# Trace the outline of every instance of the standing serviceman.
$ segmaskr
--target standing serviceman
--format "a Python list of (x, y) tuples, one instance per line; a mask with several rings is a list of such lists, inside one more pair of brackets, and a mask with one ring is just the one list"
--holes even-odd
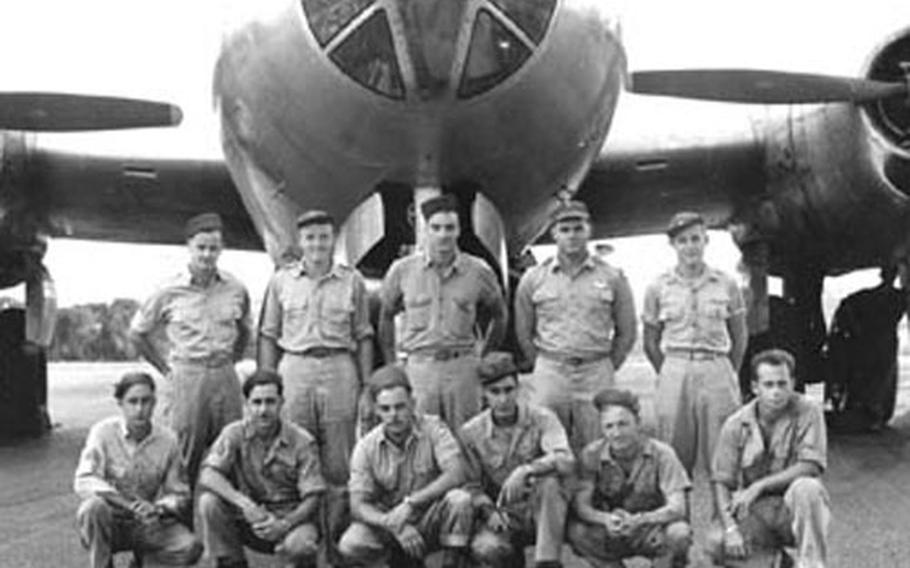
[[(130, 335), (139, 353), (167, 378), (164, 416), (169, 417), (170, 426), (177, 434), (190, 483), (194, 485), (203, 454), (224, 426), (242, 417), (242, 394), (233, 363), (242, 356), (250, 334), (249, 296), (245, 286), (234, 277), (218, 269), (217, 262), (223, 247), (221, 218), (216, 213), (203, 213), (190, 219), (184, 228), (190, 259), (188, 267), (164, 283), (145, 303), (137, 313), (131, 325)], [(170, 346), (170, 354), (166, 358), (152, 339), (154, 332), (163, 326)]]
[(645, 354), (659, 376), (655, 398), (658, 437), (671, 445), (691, 476), (699, 456), (707, 469), (722, 423), (741, 405), (737, 371), (744, 355), (747, 341), (746, 310), (740, 289), (733, 278), (705, 263), (704, 254), (708, 239), (706, 224), (700, 213), (680, 212), (671, 219), (667, 233), (677, 256), (677, 265), (657, 278), (646, 290), (643, 313)]
[(369, 320), (368, 298), (363, 278), (356, 269), (332, 262), (337, 229), (334, 219), (324, 211), (313, 210), (304, 213), (297, 219), (298, 239), (303, 259), (278, 269), (266, 289), (258, 340), (258, 368), (277, 370), (284, 380), (285, 416), (316, 437), (325, 477), (330, 486), (325, 510), (328, 548), (334, 557), (334, 545), (346, 525), (348, 461), (355, 444), (358, 396), (364, 379), (368, 377), (373, 363), (372, 327)]
[[(477, 374), (479, 360), (475, 327), (483, 309), (490, 320), (484, 351), (495, 349), (503, 339), (507, 317), (507, 309), (500, 286), (494, 273), (482, 259), (460, 251), (457, 245), (460, 229), (457, 203), (453, 195), (448, 194), (426, 200), (420, 207), (425, 223), (425, 249), (395, 262), (383, 281), (379, 334), (386, 363), (395, 361), (397, 347), (406, 353), (406, 371), (413, 388), (418, 412), (439, 415), (455, 430), (480, 410), (481, 389)], [(404, 311), (400, 339), (395, 336), (395, 314)]]
[(589, 253), (588, 242), (591, 233), (590, 216), (586, 205), (579, 201), (566, 201), (553, 213), (551, 234), (557, 246), (557, 255), (528, 270), (519, 282), (515, 299), (515, 321), (516, 337), (527, 361), (534, 361), (534, 371), (528, 383), (531, 402), (554, 409), (567, 431), (573, 450), (577, 453), (599, 436), (598, 415), (591, 402), (596, 393), (613, 385), (614, 372), (622, 365), (636, 338), (636, 315), (631, 289), (622, 271), (611, 266), (600, 257)]

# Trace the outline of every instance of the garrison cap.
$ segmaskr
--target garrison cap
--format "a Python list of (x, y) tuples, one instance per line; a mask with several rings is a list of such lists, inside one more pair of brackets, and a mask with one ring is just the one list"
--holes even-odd
[(297, 217), (296, 224), (297, 228), (299, 229), (312, 224), (330, 224), (335, 227), (334, 217), (322, 210), (308, 210)]
[(570, 200), (561, 203), (551, 216), (551, 220), (554, 224), (560, 221), (571, 219), (581, 219), (586, 221), (590, 219), (590, 213), (585, 203), (577, 200)]
[(594, 405), (600, 412), (607, 406), (620, 406), (625, 408), (637, 417), (640, 415), (640, 406), (638, 397), (630, 391), (621, 389), (611, 388), (607, 388), (597, 393), (593, 401)]
[(403, 367), (397, 364), (387, 364), (374, 371), (370, 377), (367, 386), (371, 399), (375, 401), (376, 398), (381, 391), (398, 387), (402, 387), (410, 393), (411, 391), (411, 386), (406, 373)]
[(512, 376), (518, 374), (518, 368), (511, 353), (500, 351), (489, 353), (483, 357), (478, 368), (478, 374), (482, 385), (486, 386), (508, 376)]
[(423, 216), (425, 220), (429, 220), (433, 215), (439, 212), (453, 212), (457, 213), (458, 209), (458, 202), (454, 195), (450, 194), (444, 194), (429, 199), (423, 202), (420, 207)]
[(195, 216), (191, 218), (186, 222), (184, 231), (186, 240), (188, 240), (200, 232), (219, 231), (223, 229), (223, 225), (221, 217), (217, 213), (207, 212)]
[(696, 225), (706, 225), (705, 219), (697, 212), (687, 212), (680, 212), (673, 216), (666, 229), (666, 233), (671, 239), (684, 230)]

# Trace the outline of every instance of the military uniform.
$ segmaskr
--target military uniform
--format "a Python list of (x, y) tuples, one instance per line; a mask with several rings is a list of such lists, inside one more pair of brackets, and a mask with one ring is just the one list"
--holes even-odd
[[(583, 450), (580, 460), (580, 478), (593, 486), (592, 505), (596, 510), (609, 511), (621, 509), (629, 513), (643, 513), (662, 508), (671, 494), (689, 491), (691, 482), (671, 447), (657, 440), (645, 437), (640, 452), (628, 473), (612, 456), (606, 439), (595, 440)], [(596, 564), (603, 562), (620, 562), (624, 558), (632, 556), (671, 556), (683, 560), (690, 544), (691, 533), (688, 523), (680, 520), (669, 524), (649, 523), (638, 525), (630, 534), (622, 536), (610, 534), (602, 524), (590, 524), (578, 519), (570, 519), (566, 536), (576, 553)]]
[(453, 263), (444, 269), (437, 269), (428, 255), (422, 252), (396, 261), (389, 270), (383, 283), (382, 294), (383, 308), (393, 313), (404, 311), (398, 347), (407, 354), (406, 371), (414, 392), (418, 412), (439, 415), (453, 428), (457, 428), (480, 410), (481, 390), (477, 376), (478, 356), (476, 350), (477, 338), (475, 331), (478, 307), (484, 308), (494, 317), (505, 317), (506, 307), (496, 276), (481, 258), (458, 251)]
[(176, 437), (170, 430), (154, 425), (148, 435), (139, 442), (130, 440), (124, 419), (118, 416), (104, 420), (94, 425), (90, 431), (75, 472), (74, 489), (82, 499), (76, 516), (82, 543), (90, 551), (90, 564), (95, 568), (109, 568), (113, 553), (122, 550), (134, 550), (137, 556), (169, 565), (193, 565), (202, 553), (202, 545), (189, 530), (175, 519), (160, 520), (150, 524), (139, 523), (131, 514), (111, 506), (98, 494), (116, 492), (130, 500), (139, 499), (152, 503), (164, 496), (176, 496), (179, 509), (189, 505), (190, 494)]
[(709, 464), (721, 425), (741, 404), (737, 376), (730, 359), (731, 339), (727, 326), (729, 318), (744, 315), (745, 307), (741, 292), (732, 278), (713, 268), (705, 267), (704, 274), (692, 281), (682, 278), (675, 269), (662, 274), (646, 291), (642, 318), (645, 325), (660, 329), (660, 349), (664, 356), (656, 387), (655, 404), (659, 438), (671, 444), (685, 467), (691, 473), (700, 455), (705, 465)]
[[(759, 479), (774, 475), (799, 462), (814, 463), (824, 472), (827, 462), (827, 443), (824, 418), (821, 409), (799, 394), (794, 392), (784, 414), (775, 422), (771, 432), (763, 434), (758, 418), (758, 400), (748, 403), (725, 422), (715, 451), (712, 470), (714, 483), (723, 483), (732, 491), (746, 488)], [(752, 503), (746, 518), (737, 524), (751, 555), (772, 555), (785, 546), (796, 546), (799, 566), (824, 567), (827, 553), (827, 529), (830, 519), (829, 497), (820, 480), (814, 477), (803, 477), (793, 481), (786, 490), (776, 494), (764, 494)], [(708, 538), (715, 559), (729, 563), (723, 556), (723, 530), (717, 527)]]
[(249, 298), (246, 288), (237, 279), (223, 271), (217, 271), (211, 283), (205, 287), (195, 284), (188, 270), (180, 273), (163, 284), (145, 303), (136, 314), (131, 327), (133, 333), (148, 334), (162, 325), (170, 344), (170, 374), (162, 387), (163, 413), (178, 436), (190, 481), (194, 483), (204, 453), (224, 426), (242, 416), (242, 398), (240, 386), (233, 364), (240, 325), (249, 330)]
[[(387, 512), (403, 501), (405, 497), (426, 486), (446, 471), (462, 467), (462, 458), (457, 442), (445, 424), (436, 416), (415, 414), (412, 433), (400, 448), (387, 438), (383, 425), (378, 426), (358, 441), (351, 459), (350, 494), (361, 494), (368, 503)], [(440, 547), (466, 547), (470, 536), (473, 513), (470, 494), (462, 489), (453, 489), (434, 502), (413, 508), (409, 521), (422, 535), (428, 553)], [(344, 534), (339, 544), (339, 550), (349, 562), (360, 564), (381, 562), (390, 552), (398, 548), (394, 535), (382, 529), (355, 520)]]
[(532, 489), (522, 500), (515, 502), (497, 502), (504, 482), (516, 468), (541, 460), (554, 462), (559, 460), (570, 464), (574, 461), (565, 431), (555, 414), (548, 409), (519, 403), (517, 423), (512, 426), (499, 426), (494, 423), (491, 410), (485, 410), (462, 427), (460, 436), (471, 472), (475, 506), (487, 515), (498, 509), (507, 515), (510, 526), (508, 532), (495, 532), (485, 527), (478, 530), (472, 541), (472, 553), (484, 565), (503, 566), (517, 553), (523, 555), (524, 544), (536, 544), (535, 561), (560, 561), (568, 499), (568, 495), (557, 472), (532, 478)]
[[(256, 435), (254, 426), (245, 419), (228, 425), (213, 445), (202, 467), (212, 468), (234, 484), (236, 489), (278, 517), (284, 517), (299, 506), (306, 498), (323, 493), (327, 487), (322, 475), (316, 442), (310, 434), (289, 421), (281, 420), (278, 435), (268, 445)], [(201, 494), (198, 505), (208, 553), (213, 558), (229, 560), (239, 564), (244, 561), (243, 545), (258, 551), (280, 555), (292, 562), (313, 561), (318, 550), (318, 529), (314, 519), (294, 526), (279, 543), (268, 542), (257, 537), (241, 512), (214, 493), (206, 491)]]
[[(516, 292), (515, 303), (516, 332), (519, 339), (530, 338), (537, 352), (533, 374), (526, 383), (530, 401), (554, 410), (568, 432), (573, 449), (578, 452), (588, 443), (597, 438), (600, 430), (597, 413), (590, 403), (597, 392), (614, 384), (614, 367), (611, 357), (615, 351), (613, 341), (618, 328), (634, 341), (635, 331), (635, 309), (631, 289), (623, 273), (596, 256), (589, 255), (576, 274), (566, 273), (557, 258), (551, 258), (524, 273)], [(619, 349), (623, 359), (631, 345), (630, 341)]]

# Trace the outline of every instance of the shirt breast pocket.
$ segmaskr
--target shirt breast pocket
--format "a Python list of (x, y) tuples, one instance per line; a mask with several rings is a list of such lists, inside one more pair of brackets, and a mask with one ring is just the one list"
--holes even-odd
[(286, 456), (278, 454), (269, 465), (269, 474), (271, 478), (280, 484), (285, 485), (295, 486), (297, 479), (297, 464), (295, 459), (291, 456)]
[(324, 332), (327, 337), (346, 341), (350, 339), (351, 335), (351, 318), (353, 310), (352, 306), (346, 306), (340, 302), (327, 304), (323, 310), (322, 320), (324, 324)]
[(671, 297), (667, 298), (662, 298), (659, 308), (658, 319), (662, 322), (671, 322), (683, 320), (685, 316), (685, 304), (679, 299)]
[(295, 326), (304, 325), (309, 307), (308, 297), (291, 297), (284, 302), (283, 311), (283, 325), (292, 328)]
[(717, 294), (708, 295), (700, 304), (699, 311), (701, 315), (710, 319), (719, 320), (727, 319), (729, 315), (729, 299), (725, 296)]
[(421, 295), (415, 297), (411, 300), (406, 302), (405, 311), (405, 316), (407, 328), (412, 331), (421, 331), (427, 329), (430, 325), (431, 317), (432, 301), (430, 297)]

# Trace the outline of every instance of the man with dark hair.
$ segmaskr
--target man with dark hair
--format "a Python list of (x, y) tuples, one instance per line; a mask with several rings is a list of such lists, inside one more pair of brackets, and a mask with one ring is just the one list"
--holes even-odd
[(707, 265), (703, 259), (708, 239), (706, 222), (699, 213), (681, 211), (672, 218), (667, 229), (669, 240), (677, 256), (677, 266), (658, 277), (646, 290), (642, 317), (644, 324), (644, 351), (659, 378), (655, 395), (658, 437), (672, 446), (690, 475), (699, 461), (707, 468), (722, 424), (740, 405), (737, 373), (746, 349), (747, 333), (744, 302), (741, 291), (733, 278)]
[(691, 530), (686, 520), (686, 495), (692, 486), (685, 470), (671, 447), (642, 433), (638, 398), (629, 391), (607, 389), (597, 394), (593, 402), (600, 415), (603, 437), (585, 448), (580, 459), (580, 483), (575, 499), (575, 518), (571, 519), (568, 528), (568, 539), (575, 552), (596, 567), (623, 567), (622, 558), (634, 556), (656, 557), (655, 566), (686, 566), (688, 551), (691, 544)]
[(316, 442), (308, 432), (280, 416), (283, 401), (281, 376), (271, 370), (259, 369), (244, 381), (243, 389), (246, 399), (247, 418), (226, 426), (205, 459), (199, 481), (202, 492), (198, 504), (208, 553), (215, 561), (218, 568), (246, 567), (243, 545), (261, 552), (274, 553), (289, 567), (315, 566), (319, 537), (317, 514), (321, 496), (325, 489)]
[[(481, 391), (476, 372), (478, 363), (476, 324), (490, 319), (484, 346), (485, 351), (495, 349), (503, 338), (508, 314), (500, 285), (494, 273), (482, 259), (460, 251), (457, 245), (460, 228), (457, 202), (451, 194), (426, 200), (420, 208), (425, 221), (423, 250), (393, 263), (383, 282), (378, 333), (386, 362), (395, 362), (398, 349), (406, 353), (406, 370), (413, 387), (418, 412), (441, 416), (454, 431), (480, 410)], [(395, 315), (404, 312), (400, 338), (395, 334)]]
[(147, 373), (133, 372), (123, 375), (114, 388), (114, 395), (122, 415), (102, 420), (91, 428), (75, 472), (74, 489), (83, 500), (78, 510), (77, 521), (82, 542), (90, 553), (90, 565), (94, 568), (109, 568), (115, 551), (132, 550), (137, 558), (149, 564), (154, 561), (161, 564), (183, 566), (194, 564), (203, 551), (200, 542), (178, 519), (187, 513), (190, 495), (176, 438), (170, 430), (152, 423), (152, 415), (155, 404), (155, 383)]
[[(249, 298), (245, 286), (232, 276), (218, 269), (217, 262), (223, 247), (221, 218), (215, 213), (205, 213), (191, 218), (186, 224), (185, 231), (190, 260), (187, 268), (168, 280), (150, 297), (136, 314), (131, 326), (130, 335), (139, 353), (166, 378), (164, 414), (177, 435), (191, 484), (195, 483), (199, 465), (206, 450), (224, 426), (242, 416), (242, 397), (233, 364), (241, 356), (249, 338)], [(167, 337), (170, 351), (167, 359), (153, 340), (154, 332), (163, 327)]]
[(716, 562), (727, 566), (748, 560), (751, 565), (767, 565), (786, 546), (796, 546), (798, 567), (825, 567), (827, 548), (827, 528), (830, 519), (829, 498), (819, 478), (825, 469), (827, 460), (825, 423), (821, 409), (794, 390), (793, 372), (795, 365), (793, 357), (785, 351), (773, 349), (758, 354), (752, 359), (754, 400), (728, 418), (724, 425), (715, 451), (712, 470), (715, 502), (721, 526), (715, 527), (708, 536), (709, 548)]
[(370, 381), (370, 392), (381, 423), (358, 441), (351, 459), (351, 476), (349, 484), (353, 522), (344, 534), (338, 548), (347, 561), (359, 565), (379, 563), (387, 559), (390, 566), (419, 566), (426, 555), (440, 548), (444, 549), (443, 566), (457, 566), (461, 564), (470, 535), (473, 513), (470, 493), (458, 488), (466, 481), (461, 454), (457, 442), (447, 427), (438, 417), (417, 413), (406, 375), (399, 366), (388, 365), (376, 371)]
[(329, 487), (326, 495), (323, 519), (331, 560), (337, 561), (335, 543), (348, 523), (346, 485), (349, 477), (348, 460), (355, 443), (359, 392), (373, 365), (373, 330), (369, 317), (369, 300), (363, 278), (357, 270), (333, 261), (336, 232), (335, 220), (325, 211), (309, 210), (297, 218), (298, 243), (303, 255), (300, 261), (276, 270), (268, 285), (263, 306), (258, 343), (258, 363), (260, 368), (277, 369), (284, 379), (286, 386), (284, 416), (315, 436), (320, 452), (320, 458)]
[(575, 463), (564, 428), (551, 410), (518, 401), (518, 370), (511, 353), (494, 352), (483, 357), (479, 369), (487, 409), (464, 425), (460, 431), (472, 481), (473, 501), (481, 525), (472, 540), (471, 548), (475, 558), (485, 566), (497, 567), (514, 566), (517, 559), (524, 559), (524, 545), (535, 544), (535, 563), (538, 568), (554, 568), (559, 566), (569, 497), (563, 482), (572, 475)]
[(588, 207), (581, 201), (567, 201), (558, 207), (552, 217), (551, 235), (557, 246), (557, 255), (528, 270), (520, 280), (515, 296), (515, 325), (516, 337), (527, 361), (534, 363), (534, 371), (527, 384), (531, 402), (554, 410), (567, 430), (573, 450), (578, 452), (598, 436), (599, 425), (591, 400), (599, 390), (613, 385), (614, 373), (623, 363), (634, 343), (637, 331), (634, 301), (631, 289), (622, 271), (610, 265), (599, 255), (591, 254), (588, 249), (591, 228)]

